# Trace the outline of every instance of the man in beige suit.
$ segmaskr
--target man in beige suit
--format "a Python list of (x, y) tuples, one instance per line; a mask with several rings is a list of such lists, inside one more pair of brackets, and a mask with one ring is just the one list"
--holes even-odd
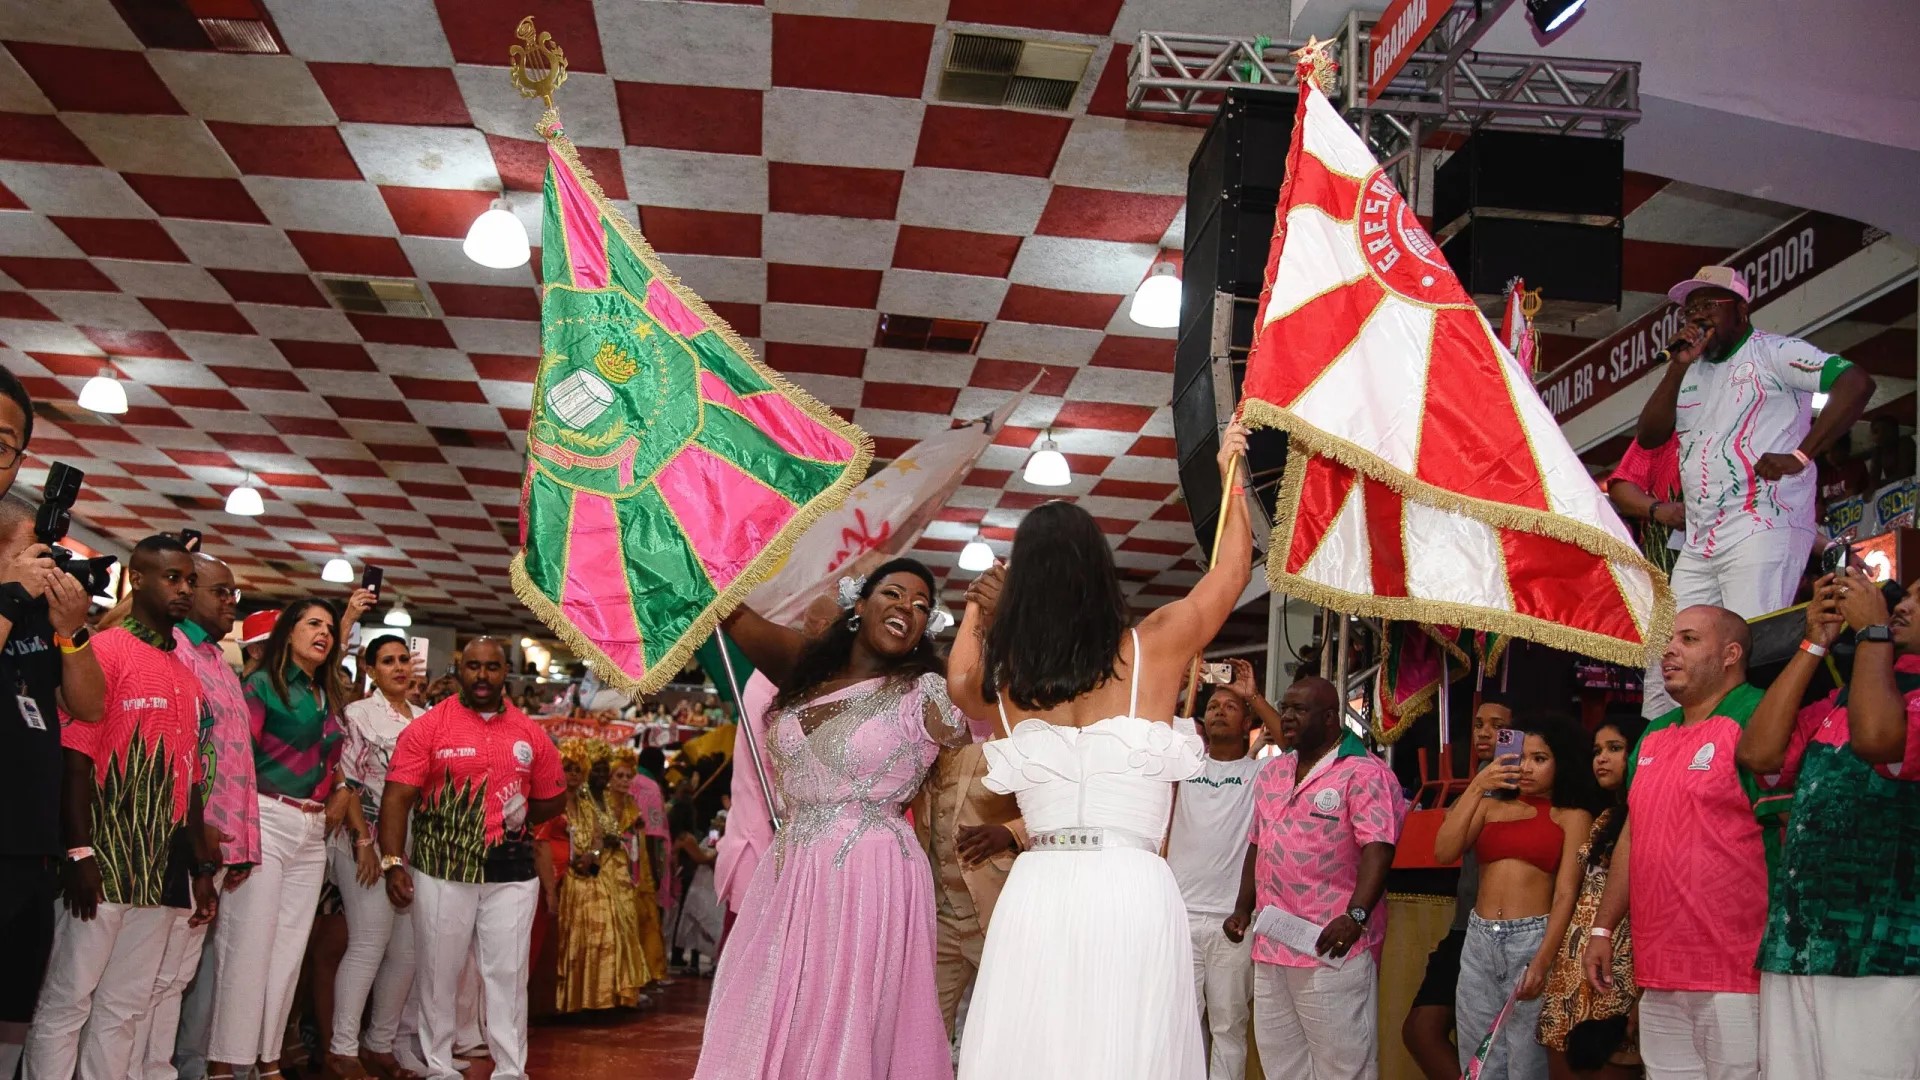
[(981, 782), (988, 771), (982, 743), (942, 750), (912, 804), (914, 826), (934, 872), (937, 920), (935, 977), (938, 996), (950, 1039), (953, 1035), (959, 1005), (977, 972), (991, 914), (1015, 857), (1026, 844), (1026, 833), (1014, 796), (991, 793)]

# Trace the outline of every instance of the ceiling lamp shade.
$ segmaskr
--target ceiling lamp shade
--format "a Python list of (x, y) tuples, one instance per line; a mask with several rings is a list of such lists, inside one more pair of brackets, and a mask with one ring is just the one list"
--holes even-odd
[(1069, 463), (1048, 434), (1028, 460), (1023, 473), (1023, 480), (1029, 484), (1042, 487), (1061, 487), (1071, 483), (1072, 475)]
[(1171, 328), (1179, 323), (1182, 293), (1182, 284), (1172, 264), (1163, 262), (1155, 265), (1149, 277), (1138, 287), (1129, 307), (1129, 318), (1137, 324), (1155, 328)]
[(494, 269), (512, 269), (525, 265), (530, 260), (530, 245), (525, 226), (497, 199), (491, 207), (474, 220), (463, 243), (463, 252), (476, 263)]
[(385, 614), (383, 621), (385, 625), (402, 628), (410, 627), (413, 620), (401, 601), (397, 598), (390, 610)]
[(961, 570), (977, 573), (983, 572), (991, 568), (994, 562), (994, 555), (991, 548), (983, 540), (976, 538), (965, 546), (959, 556), (958, 566)]
[(225, 513), (236, 516), (258, 516), (264, 513), (263, 500), (259, 491), (252, 486), (252, 478), (249, 472), (246, 482), (231, 491), (225, 504)]
[(351, 564), (346, 559), (337, 557), (330, 560), (325, 564), (321, 576), (324, 581), (335, 583), (349, 583), (353, 581), (353, 570)]
[(128, 403), (124, 389), (111, 367), (106, 367), (84, 385), (78, 397), (78, 404), (83, 408), (100, 414), (117, 415), (127, 413)]

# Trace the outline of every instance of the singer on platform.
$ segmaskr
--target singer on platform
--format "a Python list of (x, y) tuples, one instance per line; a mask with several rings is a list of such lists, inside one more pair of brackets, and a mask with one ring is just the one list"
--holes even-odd
[[(1860, 417), (1875, 387), (1872, 378), (1845, 360), (1802, 340), (1757, 330), (1749, 321), (1750, 292), (1744, 275), (1731, 267), (1709, 266), (1669, 290), (1669, 298), (1682, 309), (1683, 323), (1662, 356), (1668, 366), (1638, 420), (1637, 443), (1656, 450), (1678, 431), (1687, 538), (1671, 574), (1676, 611), (1700, 605), (1723, 606), (1748, 619), (1791, 605), (1814, 540), (1817, 481), (1813, 462)], [(1644, 715), (1653, 719), (1673, 709), (1656, 662), (1646, 683)], [(1827, 394), (1826, 406), (1814, 417), (1813, 395)]]

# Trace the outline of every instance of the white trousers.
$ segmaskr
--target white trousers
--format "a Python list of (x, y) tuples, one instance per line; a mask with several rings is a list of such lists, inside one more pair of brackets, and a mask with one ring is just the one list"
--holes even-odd
[(1759, 995), (1697, 991), (1646, 990), (1643, 995), (1640, 1005), (1640, 1049), (1648, 1080), (1756, 1080), (1760, 1075), (1758, 1052)]
[(1262, 963), (1254, 963), (1253, 1022), (1263, 1075), (1280, 1080), (1378, 1080), (1377, 1005), (1377, 970), (1370, 953), (1362, 952), (1338, 968), (1321, 965), (1299, 968)]
[(1188, 917), (1193, 958), (1193, 970), (1196, 995), (1210, 1043), (1208, 1080), (1244, 1080), (1248, 1047), (1248, 1029), (1253, 991), (1253, 965), (1250, 938), (1235, 945), (1223, 932), (1224, 915), (1190, 912)]
[(150, 1006), (156, 977), (164, 958), (174, 910), (100, 902), (93, 920), (80, 921), (59, 902), (52, 953), (29, 1032), (24, 1057), (25, 1080), (123, 1080), (132, 1073), (138, 1024)]
[(262, 858), (242, 885), (222, 896), (222, 907), (213, 936), (217, 955), (214, 1010), (207, 1056), (213, 1061), (239, 1065), (278, 1060), (317, 905), (325, 870), (324, 814), (305, 812), (263, 795), (258, 799)]
[[(412, 919), (397, 914), (387, 895), (384, 877), (368, 888), (359, 885), (353, 841), (342, 831), (328, 845), (331, 877), (340, 894), (350, 937), (336, 977), (331, 1054), (356, 1057), (362, 1046), (375, 1053), (391, 1053), (400, 1021), (412, 987), (415, 956)], [(372, 1013), (363, 1035), (361, 1021), (371, 995)]]
[(1801, 976), (1761, 973), (1760, 1015), (1762, 1073), (1770, 1080), (1915, 1080), (1920, 1077), (1920, 977), (1869, 977)]
[[(1748, 620), (1792, 605), (1815, 538), (1811, 530), (1779, 528), (1752, 535), (1717, 553), (1711, 560), (1683, 551), (1678, 557), (1670, 577), (1676, 612), (1698, 604), (1723, 607)], [(1678, 706), (1665, 690), (1658, 656), (1647, 670), (1643, 696), (1643, 716), (1652, 720)]]
[(197, 975), (209, 926), (190, 927), (191, 909), (167, 908), (173, 919), (167, 933), (166, 949), (155, 978), (150, 1008), (137, 1025), (132, 1066), (129, 1075), (136, 1080), (177, 1080), (178, 1073), (173, 1063), (184, 994)]
[[(207, 1048), (212, 1018), (217, 977), (217, 952), (213, 945), (213, 927), (209, 927), (197, 955), (198, 967), (182, 1000), (172, 1063), (180, 1080), (204, 1080), (207, 1074)], [(229, 894), (222, 892), (223, 905)]]
[(527, 1054), (527, 986), (530, 963), (529, 945), (539, 886), (537, 879), (514, 883), (460, 884), (440, 880), (415, 870), (412, 875), (415, 889), (411, 911), (417, 952), (418, 1024), (424, 1059), (431, 1080), (458, 1080), (452, 1063), (457, 1024), (457, 1000), (463, 969), (472, 953), (483, 987), (486, 1040), (494, 1061), (494, 1080), (524, 1080)]

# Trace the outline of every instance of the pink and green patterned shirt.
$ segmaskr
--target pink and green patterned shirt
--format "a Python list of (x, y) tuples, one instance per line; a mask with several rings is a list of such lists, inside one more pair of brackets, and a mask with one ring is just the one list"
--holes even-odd
[[(1256, 911), (1271, 904), (1322, 927), (1346, 911), (1357, 882), (1362, 849), (1373, 843), (1396, 844), (1405, 810), (1404, 798), (1393, 772), (1350, 733), (1297, 784), (1297, 753), (1289, 752), (1269, 759), (1255, 780), (1253, 819), (1247, 843), (1256, 849), (1255, 877)], [(1255, 962), (1302, 968), (1315, 967), (1321, 960), (1255, 934), (1251, 951)], [(1386, 909), (1380, 904), (1367, 924), (1362, 943), (1377, 961), (1386, 935)]]

